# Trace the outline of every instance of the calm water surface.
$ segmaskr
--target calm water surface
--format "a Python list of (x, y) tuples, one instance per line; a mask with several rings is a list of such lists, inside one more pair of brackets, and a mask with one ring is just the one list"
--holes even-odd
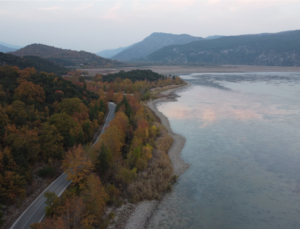
[(192, 74), (181, 77), (191, 82), (192, 86), (177, 93), (180, 97), (177, 102), (162, 103), (158, 105), (159, 110), (169, 118), (172, 129), (186, 137), (187, 141), (182, 153), (182, 157), (191, 167), (182, 175), (174, 189), (162, 202), (149, 222), (148, 228), (154, 228), (245, 229), (300, 229), (300, 73), (250, 73), (248, 74)]

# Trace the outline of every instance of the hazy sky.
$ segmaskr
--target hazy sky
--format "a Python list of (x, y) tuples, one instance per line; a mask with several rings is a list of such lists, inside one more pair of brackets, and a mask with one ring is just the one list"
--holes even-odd
[(231, 1), (226, 0), (141, 0), (77, 1), (71, 0), (49, 1), (44, 0), (34, 1), (16, 1), (12, 0), (6, 1), (0, 0), (0, 41), (18, 45), (27, 45), (33, 43), (40, 43), (68, 49), (96, 52), (106, 49), (128, 46), (143, 39), (154, 32), (161, 32), (177, 34), (187, 34), (204, 37), (211, 35), (234, 35), (284, 31), (300, 29), (300, 1), (248, 0)]

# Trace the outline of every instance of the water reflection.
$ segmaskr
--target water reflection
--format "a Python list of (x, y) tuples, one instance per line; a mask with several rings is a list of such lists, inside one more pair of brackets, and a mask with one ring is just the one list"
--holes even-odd
[[(300, 229), (300, 112), (299, 101), (296, 74), (278, 74), (272, 73), (270, 78), (262, 74), (255, 78), (255, 74), (251, 75), (253, 81), (248, 80), (249, 76), (235, 74), (234, 82), (225, 81), (230, 77), (219, 74), (217, 76), (220, 84), (228, 89), (208, 87), (202, 85), (203, 80), (196, 74), (190, 75), (193, 86), (179, 93), (180, 97), (177, 102), (160, 104), (159, 109), (169, 118), (173, 130), (184, 135), (188, 141), (182, 153), (183, 159), (191, 165), (190, 169), (182, 175), (174, 190), (162, 203), (150, 221), (148, 228), (186, 228), (271, 229), (278, 228)], [(257, 94), (255, 88), (260, 88)], [(287, 97), (286, 90), (290, 93)]]

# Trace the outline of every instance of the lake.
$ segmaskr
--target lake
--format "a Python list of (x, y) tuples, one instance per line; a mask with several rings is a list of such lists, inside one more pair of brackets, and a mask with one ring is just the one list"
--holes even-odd
[(165, 228), (230, 229), (300, 229), (300, 73), (267, 73), (199, 74), (195, 73), (181, 76), (184, 80), (191, 82), (193, 86), (178, 91), (178, 101), (157, 104), (158, 109), (169, 119), (172, 129), (185, 137), (187, 141), (182, 153), (182, 157), (191, 167), (181, 176), (171, 192), (164, 199), (154, 213), (148, 224), (148, 228)]

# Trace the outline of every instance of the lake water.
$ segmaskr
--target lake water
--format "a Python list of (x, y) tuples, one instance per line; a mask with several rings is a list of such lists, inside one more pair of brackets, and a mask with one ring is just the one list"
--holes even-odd
[(181, 76), (185, 80), (191, 82), (192, 86), (177, 92), (179, 96), (178, 101), (158, 104), (158, 108), (169, 120), (173, 131), (186, 137), (187, 141), (182, 153), (182, 158), (191, 166), (182, 176), (172, 190), (161, 203), (148, 224), (148, 228), (174, 228), (186, 229), (190, 228), (205, 229), (300, 229), (300, 73), (267, 73), (223, 74), (193, 74)]

